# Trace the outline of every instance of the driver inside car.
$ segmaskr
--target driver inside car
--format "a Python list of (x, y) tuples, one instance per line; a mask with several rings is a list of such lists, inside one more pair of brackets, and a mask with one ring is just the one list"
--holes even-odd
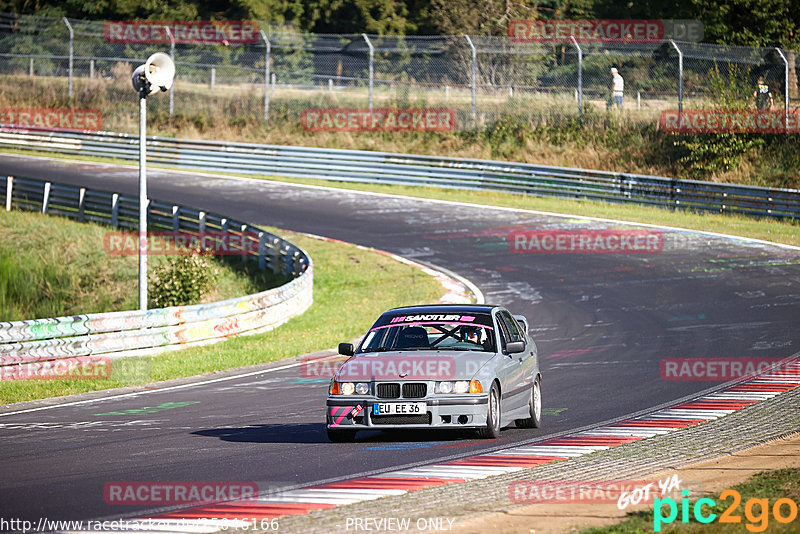
[(468, 342), (480, 345), (481, 344), (480, 337), (480, 328), (476, 327), (468, 326), (463, 326), (462, 329), (462, 341)]

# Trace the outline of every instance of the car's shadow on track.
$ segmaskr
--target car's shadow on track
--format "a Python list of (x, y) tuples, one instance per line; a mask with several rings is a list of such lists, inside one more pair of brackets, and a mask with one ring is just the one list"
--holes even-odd
[(325, 443), (329, 441), (326, 435), (324, 423), (308, 423), (306, 424), (268, 424), (254, 425), (238, 428), (226, 428), (199, 430), (191, 433), (198, 436), (215, 437), (230, 442), (282, 443)]
[[(209, 429), (192, 432), (194, 435), (217, 438), (228, 442), (281, 443), (329, 443), (324, 423), (307, 423), (305, 424), (265, 424), (234, 428), (227, 428)], [(411, 430), (394, 429), (379, 431), (362, 431), (357, 434), (355, 441), (359, 443), (417, 443), (442, 442), (462, 443), (466, 441), (478, 440), (475, 433), (462, 430), (415, 431)]]

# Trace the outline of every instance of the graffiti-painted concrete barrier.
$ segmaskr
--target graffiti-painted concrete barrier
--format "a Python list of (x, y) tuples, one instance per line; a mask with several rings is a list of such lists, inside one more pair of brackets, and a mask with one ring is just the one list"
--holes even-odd
[[(178, 206), (151, 201), (148, 212), (148, 228), (197, 236), (212, 235), (216, 238), (229, 234), (230, 241), (240, 248), (243, 261), (258, 261), (260, 267), (283, 275), (291, 280), (282, 286), (255, 294), (212, 303), (156, 309), (80, 315), (0, 323), (0, 366), (87, 356), (102, 355), (112, 358), (125, 356), (150, 354), (195, 345), (211, 343), (240, 335), (267, 331), (308, 309), (313, 301), (313, 262), (305, 252), (290, 242), (256, 227), (218, 215)], [(6, 210), (15, 209), (62, 215), (76, 220), (101, 222), (121, 229), (136, 229), (138, 224), (138, 199), (111, 193), (17, 177), (1, 177), (0, 182), (0, 197)]]

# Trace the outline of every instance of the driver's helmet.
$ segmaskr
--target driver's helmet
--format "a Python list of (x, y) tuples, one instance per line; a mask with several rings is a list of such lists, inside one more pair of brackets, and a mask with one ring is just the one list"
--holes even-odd
[(480, 342), (480, 335), (481, 331), (480, 327), (472, 326), (462, 326), (461, 331), (462, 341), (468, 341), (478, 343)]

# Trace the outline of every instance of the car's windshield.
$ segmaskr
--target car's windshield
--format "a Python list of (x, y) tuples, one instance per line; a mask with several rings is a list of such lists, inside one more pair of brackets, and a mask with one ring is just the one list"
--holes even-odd
[(491, 316), (479, 314), (470, 315), (450, 314), (431, 314), (427, 315), (411, 315), (383, 316), (368, 333), (359, 352), (374, 352), (404, 350), (433, 350), (478, 351), (495, 352), (495, 346)]

